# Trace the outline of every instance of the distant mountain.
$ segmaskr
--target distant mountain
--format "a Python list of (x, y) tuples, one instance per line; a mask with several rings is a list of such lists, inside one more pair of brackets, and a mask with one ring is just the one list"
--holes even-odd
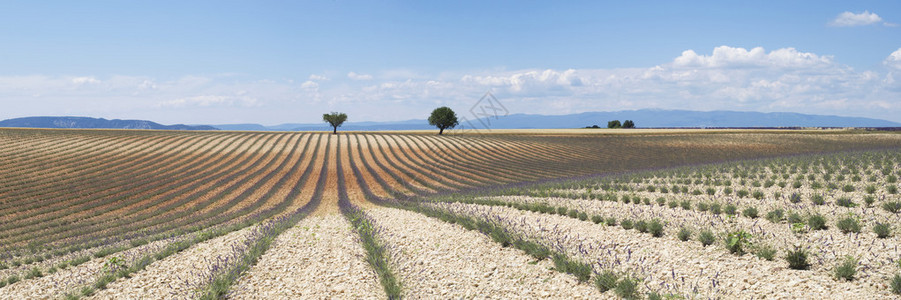
[[(722, 127), (901, 127), (901, 123), (869, 118), (819, 115), (779, 112), (770, 113), (727, 111), (699, 111), (643, 109), (637, 110), (610, 112), (592, 112), (564, 115), (547, 115), (513, 114), (496, 118), (462, 120), (463, 114), (458, 112), (461, 117), (461, 126), (480, 129), (489, 128), (493, 129), (578, 128), (595, 125), (605, 128), (608, 120), (633, 120), (638, 128), (649, 128)], [(411, 130), (434, 129), (426, 120), (409, 120), (393, 122), (347, 122), (339, 130), (358, 131), (391, 130)], [(324, 122), (308, 124), (284, 124), (273, 126), (264, 126), (256, 124), (212, 125), (224, 130), (323, 131), (332, 129)]]
[(185, 125), (181, 124), (171, 125), (163, 125), (151, 121), (141, 120), (120, 120), (118, 119), (108, 120), (101, 118), (79, 117), (24, 117), (0, 121), (0, 127), (44, 128), (73, 128), (96, 129), (144, 129), (167, 130), (218, 130), (214, 127), (205, 125)]

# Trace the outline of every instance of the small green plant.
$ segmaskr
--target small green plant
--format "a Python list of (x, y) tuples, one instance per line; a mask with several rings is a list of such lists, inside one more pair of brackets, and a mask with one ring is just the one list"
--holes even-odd
[(9, 285), (13, 284), (21, 280), (20, 279), (17, 275), (10, 275), (6, 280)]
[(791, 269), (800, 270), (805, 270), (809, 269), (810, 265), (808, 261), (808, 251), (800, 247), (795, 247), (794, 250), (788, 251), (785, 257), (786, 261), (788, 262)]
[(603, 217), (596, 215), (595, 215), (591, 217), (591, 221), (596, 224), (599, 224), (603, 222)]
[(901, 201), (887, 201), (882, 204), (882, 208), (886, 211), (893, 213), (897, 213), (901, 212)]
[(717, 203), (711, 203), (709, 211), (715, 215), (718, 215), (722, 213), (721, 204)]
[(591, 271), (591, 266), (580, 262), (574, 261), (567, 257), (563, 255), (559, 254), (554, 254), (552, 258), (556, 270), (566, 273), (574, 275), (580, 282), (584, 282), (590, 279)]
[(631, 220), (627, 219), (623, 219), (620, 223), (620, 226), (624, 229), (629, 230), (633, 228), (633, 223)]
[(790, 212), (787, 217), (786, 219), (789, 224), (800, 223), (803, 225), (805, 223), (804, 220), (800, 214), (795, 212)]
[(865, 189), (866, 193), (870, 194), (874, 194), (876, 192), (877, 188), (875, 185), (869, 185), (865, 187)]
[(781, 208), (777, 208), (772, 210), (767, 213), (765, 218), (769, 221), (773, 223), (777, 223), (781, 222), (784, 217), (784, 212)]
[(854, 186), (850, 184), (847, 184), (843, 186), (842, 189), (843, 192), (851, 192), (855, 191), (855, 187)]
[(664, 232), (664, 228), (663, 224), (660, 220), (656, 219), (654, 219), (649, 222), (647, 226), (649, 231), (653, 237), (659, 237), (663, 236)]
[(692, 233), (691, 230), (688, 229), (684, 227), (683, 226), (677, 234), (678, 239), (682, 241), (688, 241), (691, 237)]
[(38, 267), (32, 267), (28, 272), (25, 277), (25, 279), (29, 279), (42, 277), (43, 275), (41, 271)]
[(615, 226), (617, 225), (617, 221), (616, 218), (612, 217), (609, 217), (605, 219), (605, 224), (608, 226)]
[(731, 204), (727, 204), (724, 208), (724, 212), (728, 215), (736, 215), (737, 213), (737, 208), (735, 205)]
[(758, 210), (754, 207), (747, 207), (749, 208), (744, 209), (742, 213), (745, 217), (752, 218), (757, 218), (758, 216)]
[(696, 205), (698, 211), (703, 212), (707, 211), (709, 209), (709, 205), (705, 202), (698, 202)]
[(873, 230), (876, 234), (878, 238), (886, 238), (890, 236), (891, 236), (891, 227), (889, 224), (885, 223), (881, 223), (877, 222), (873, 227)]
[(867, 207), (871, 207), (875, 201), (875, 197), (868, 195), (864, 197), (864, 202), (866, 206)]
[(756, 190), (752, 193), (752, 197), (758, 200), (764, 199), (765, 195), (762, 191)]
[(685, 210), (691, 210), (691, 202), (687, 200), (684, 200), (680, 202), (680, 204), (681, 208)]
[(667, 204), (669, 208), (676, 208), (678, 206), (678, 202), (677, 202), (674, 200), (670, 200)]
[(777, 250), (773, 247), (769, 245), (757, 245), (754, 254), (759, 257), (766, 260), (771, 261), (774, 259), (777, 252)]
[(705, 230), (700, 232), (698, 236), (698, 240), (702, 243), (703, 246), (707, 246), (713, 244), (715, 240), (715, 237), (713, 233), (708, 230)]
[(744, 254), (746, 250), (750, 245), (751, 234), (741, 230), (727, 233), (725, 239), (725, 243), (726, 247), (729, 252), (740, 256)]
[(749, 195), (749, 191), (744, 189), (737, 191), (737, 195), (741, 198), (744, 198), (748, 196)]
[(626, 276), (619, 281), (616, 286), (614, 292), (615, 290), (616, 295), (623, 299), (638, 299), (638, 287), (640, 282), (638, 279), (628, 276)]
[(840, 229), (844, 233), (860, 233), (860, 226), (857, 218), (851, 216), (842, 219), (838, 221), (836, 225), (838, 229)]
[(836, 279), (843, 279), (848, 281), (852, 281), (856, 272), (858, 261), (857, 259), (851, 256), (847, 256), (839, 263), (834, 267), (833, 273)]
[(898, 194), (898, 187), (894, 185), (888, 185), (886, 189), (887, 193), (892, 194)]
[(809, 226), (811, 230), (824, 230), (828, 228), (826, 224), (826, 220), (824, 216), (817, 214), (815, 214), (808, 217), (807, 224)]
[(849, 208), (857, 206), (849, 197), (841, 197), (836, 200), (836, 205)]
[(597, 275), (595, 279), (595, 285), (599, 290), (601, 292), (605, 292), (614, 289), (618, 280), (618, 275), (610, 270), (606, 270)]
[(801, 197), (800, 195), (796, 193), (792, 193), (789, 197), (789, 201), (792, 203), (800, 203), (801, 201)]
[(661, 197), (659, 197), (655, 200), (659, 207), (660, 206), (664, 206), (666, 201), (665, 198)]
[(894, 294), (899, 295), (901, 295), (901, 274), (895, 274), (891, 281), (891, 290)]
[(816, 194), (811, 196), (811, 202), (815, 205), (821, 205), (825, 204), (825, 200), (822, 194)]
[(638, 231), (642, 233), (646, 233), (648, 230), (648, 225), (646, 221), (642, 220), (639, 220), (634, 223), (634, 228)]
[(567, 208), (565, 207), (558, 207), (557, 210), (557, 214), (563, 216), (565, 216), (567, 213)]

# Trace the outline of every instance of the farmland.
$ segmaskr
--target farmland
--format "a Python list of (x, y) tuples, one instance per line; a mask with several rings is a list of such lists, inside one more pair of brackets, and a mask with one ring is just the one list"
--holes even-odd
[[(892, 297), (892, 278), (901, 270), (899, 244), (901, 134), (849, 131), (653, 131), (589, 135), (576, 131), (533, 131), (438, 136), (430, 133), (211, 132), (0, 129), (0, 298), (324, 298), (475, 298), (614, 298), (631, 296), (679, 295), (690, 298), (748, 298), (752, 295), (786, 298), (813, 296), (848, 298)], [(852, 276), (838, 276), (837, 266), (853, 258)]]

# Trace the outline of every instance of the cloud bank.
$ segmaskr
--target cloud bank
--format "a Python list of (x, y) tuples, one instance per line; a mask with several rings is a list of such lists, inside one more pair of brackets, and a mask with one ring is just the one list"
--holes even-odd
[(758, 47), (750, 49), (720, 45), (709, 52), (686, 50), (668, 62), (648, 68), (495, 70), (425, 74), (407, 70), (387, 70), (379, 73), (313, 74), (300, 80), (245, 78), (239, 75), (188, 76), (166, 79), (131, 76), (100, 78), (89, 76), (0, 76), (0, 95), (5, 108), (0, 118), (40, 115), (77, 115), (114, 118), (143, 118), (165, 123), (219, 124), (252, 122), (270, 125), (291, 122), (318, 122), (323, 112), (340, 111), (348, 113), (351, 121), (379, 121), (424, 119), (432, 108), (445, 105), (465, 113), (487, 91), (491, 91), (511, 113), (562, 114), (589, 111), (611, 111), (649, 108), (707, 110), (778, 111), (870, 117), (901, 122), (901, 81), (895, 79), (901, 72), (901, 48), (887, 55), (879, 69), (859, 71), (837, 62), (833, 56), (806, 52), (792, 48), (769, 50)]

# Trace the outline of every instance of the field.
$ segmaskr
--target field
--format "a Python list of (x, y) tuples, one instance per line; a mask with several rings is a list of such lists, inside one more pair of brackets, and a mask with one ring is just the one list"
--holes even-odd
[(901, 174), (901, 134), (837, 130), (816, 131), (692, 130), (614, 131), (512, 131), (436, 136), (434, 132), (324, 133), (213, 132), (2, 129), (0, 141), (0, 299), (49, 298), (245, 299), (250, 298), (583, 298), (680, 297), (691, 298), (891, 298), (901, 287), (898, 178)]

